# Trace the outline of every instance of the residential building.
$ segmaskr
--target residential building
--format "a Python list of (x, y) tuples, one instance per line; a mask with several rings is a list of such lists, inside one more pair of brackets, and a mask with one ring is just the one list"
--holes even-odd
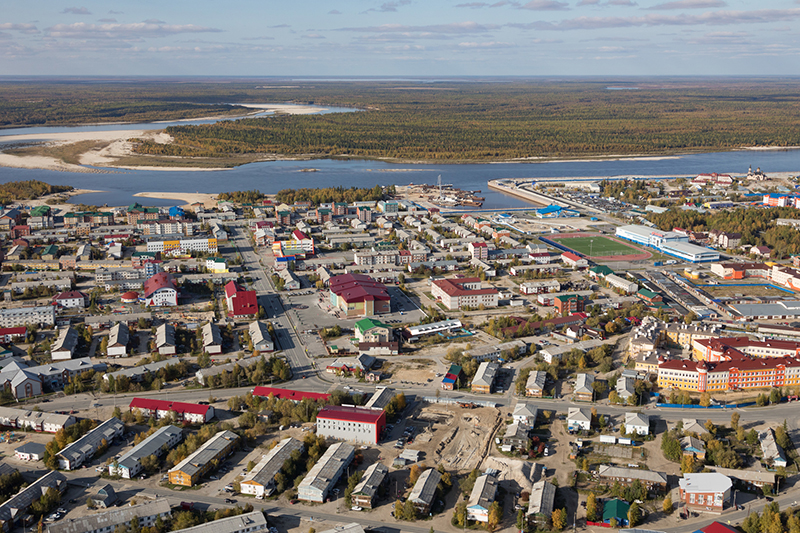
[(182, 402), (175, 402), (167, 400), (161, 400), (145, 398), (133, 398), (129, 405), (129, 411), (139, 410), (146, 418), (153, 417), (158, 420), (173, 414), (178, 422), (186, 422), (194, 424), (203, 424), (208, 422), (215, 417), (215, 411), (213, 406)]
[(169, 482), (174, 485), (193, 486), (198, 483), (199, 479), (209, 471), (215, 463), (229, 455), (238, 447), (239, 439), (238, 435), (230, 431), (224, 430), (216, 434), (193, 453), (187, 457), (168, 472)]
[(776, 472), (733, 469), (723, 468), (710, 465), (706, 465), (703, 469), (713, 471), (729, 477), (738, 483), (740, 487), (746, 490), (760, 490), (765, 485), (770, 485), (774, 486), (776, 482)]
[(157, 327), (156, 331), (155, 348), (162, 355), (173, 355), (177, 353), (175, 338), (175, 327), (171, 324), (165, 323)]
[(571, 407), (568, 411), (567, 421), (568, 429), (571, 431), (584, 430), (588, 431), (591, 429), (592, 419), (592, 415), (590, 410), (586, 408), (581, 408)]
[(702, 461), (705, 459), (706, 452), (705, 445), (703, 441), (690, 435), (687, 435), (680, 440), (681, 450), (683, 455), (689, 455)]
[[(78, 308), (82, 309), (85, 308), (88, 302), (88, 297), (85, 293), (78, 291), (70, 291), (66, 292), (63, 292), (54, 297), (54, 302), (59, 306), (66, 309), (73, 308)], [(63, 281), (68, 285), (71, 283), (68, 279)]]
[(537, 525), (548, 528), (555, 501), (556, 488), (553, 484), (545, 480), (541, 480), (534, 483), (531, 492), (529, 500), (529, 506), (526, 513), (526, 519), (531, 526)]
[(38, 461), (43, 459), (46, 448), (45, 445), (30, 441), (15, 449), (15, 457), (20, 460), (27, 461)]
[(386, 407), (396, 395), (396, 391), (384, 386), (377, 386), (375, 391), (367, 402), (364, 407), (368, 408), (385, 409)]
[(528, 281), (520, 284), (519, 289), (521, 294), (535, 294), (557, 292), (561, 291), (561, 282), (557, 279), (546, 279), (542, 280)]
[(224, 375), (233, 373), (236, 367), (243, 369), (247, 369), (261, 361), (262, 357), (261, 355), (233, 361), (232, 362), (220, 365), (216, 365), (206, 368), (198, 370), (195, 374), (195, 378), (201, 385), (205, 385), (209, 383), (208, 379), (213, 379), (214, 376), (220, 376), (220, 379), (225, 379)]
[(506, 427), (506, 431), (501, 441), (503, 451), (510, 451), (513, 449), (521, 450), (523, 451), (528, 449), (530, 445), (529, 431), (530, 429), (527, 425), (521, 422), (515, 421)]
[(177, 306), (178, 294), (177, 285), (171, 274), (164, 272), (159, 272), (145, 281), (144, 286), (144, 296), (146, 305), (151, 306)]
[(386, 415), (382, 408), (367, 408), (347, 406), (325, 406), (317, 414), (316, 420), (317, 424), (317, 435), (338, 439), (359, 444), (377, 444), (381, 434), (386, 425)]
[(277, 399), (287, 399), (295, 402), (299, 402), (307, 399), (313, 401), (319, 401), (326, 402), (330, 397), (330, 395), (325, 393), (310, 392), (260, 386), (258, 386), (253, 389), (253, 395), (263, 398), (273, 397)]
[(481, 362), (472, 381), (471, 387), (472, 393), (478, 393), (491, 394), (496, 375), (499, 370), (499, 365), (491, 362)]
[(222, 337), (218, 325), (212, 322), (208, 322), (203, 326), (201, 331), (203, 340), (203, 352), (214, 355), (222, 353)]
[(429, 468), (422, 473), (417, 480), (408, 498), (412, 503), (419, 514), (423, 516), (428, 515), (435, 499), (437, 488), (442, 476), (440, 472), (433, 468)]
[(623, 485), (629, 485), (637, 480), (646, 487), (649, 492), (654, 493), (663, 493), (667, 491), (668, 487), (668, 481), (666, 473), (642, 469), (621, 467), (613, 465), (600, 465), (597, 472), (599, 480), (610, 486), (617, 482)]
[(171, 517), (171, 508), (167, 499), (163, 498), (130, 506), (116, 508), (112, 510), (48, 524), (46, 533), (113, 533), (118, 526), (128, 526), (132, 521), (136, 521), (142, 529), (153, 527), (158, 519), (165, 521)]
[(10, 532), (21, 519), (28, 515), (27, 512), (31, 505), (50, 489), (54, 489), (63, 494), (67, 489), (67, 480), (65, 476), (59, 472), (50, 470), (35, 481), (24, 487), (18, 492), (0, 505), (0, 525), (4, 532)]
[(359, 274), (345, 274), (330, 278), (329, 284), (330, 305), (347, 317), (363, 316), (367, 317), (391, 312), (391, 298), (385, 285), (372, 279), (368, 276)]
[(526, 383), (526, 396), (535, 397), (543, 397), (546, 383), (547, 375), (546, 371), (540, 371), (532, 370), (530, 373)]
[(160, 241), (152, 240), (147, 242), (147, 252), (158, 252), (167, 255), (187, 255), (194, 251), (212, 254), (218, 253), (218, 243), (216, 238), (197, 238), (195, 239), (187, 239)]
[(131, 479), (135, 478), (143, 469), (141, 462), (144, 458), (152, 455), (158, 457), (162, 456), (166, 451), (174, 448), (183, 438), (182, 430), (172, 425), (168, 425), (160, 428), (146, 438), (140, 443), (109, 465), (109, 476), (120, 475), (122, 478)]
[(625, 415), (625, 420), (624, 424), (626, 434), (636, 434), (642, 436), (648, 435), (650, 430), (650, 416), (642, 413), (628, 412)]
[(352, 445), (343, 442), (339, 442), (330, 446), (323, 455), (309, 471), (298, 487), (298, 499), (306, 501), (321, 503), (326, 501), (329, 492), (338, 481), (343, 473), (354, 457), (355, 449)]
[(776, 442), (774, 433), (771, 428), (767, 428), (766, 430), (759, 433), (759, 439), (762, 452), (762, 460), (773, 468), (784, 467), (788, 466), (788, 462), (783, 448)]
[(103, 378), (108, 384), (112, 379), (116, 380), (124, 376), (132, 382), (141, 382), (148, 375), (157, 375), (159, 371), (171, 365), (179, 363), (180, 359), (166, 359), (161, 361), (121, 369), (117, 371), (103, 374)]
[(105, 371), (106, 367), (104, 363), (93, 364), (89, 357), (77, 359), (59, 361), (35, 367), (21, 368), (16, 365), (7, 365), (0, 373), (0, 384), (10, 390), (17, 399), (37, 396), (41, 394), (44, 389), (57, 390), (62, 388), (73, 378), (88, 370)]
[(79, 336), (76, 330), (70, 326), (60, 329), (55, 343), (51, 346), (51, 360), (57, 360), (72, 359), (75, 350), (79, 340)]
[(704, 361), (696, 362), (685, 360), (669, 360), (659, 363), (658, 384), (661, 389), (674, 389), (698, 392), (715, 392), (719, 391), (791, 386), (800, 385), (800, 359), (793, 357), (774, 357), (754, 358), (747, 356), (741, 356), (728, 349), (727, 354), (732, 356), (732, 360), (710, 363)]
[(388, 475), (389, 471), (388, 467), (377, 461), (365, 470), (361, 480), (352, 491), (351, 500), (352, 505), (368, 509), (372, 509), (376, 502), (379, 488)]
[(533, 404), (525, 402), (518, 402), (515, 406), (513, 413), (513, 421), (524, 424), (532, 429), (535, 427), (538, 414), (538, 408)]
[(173, 533), (254, 533), (262, 531), (266, 531), (270, 530), (264, 513), (260, 510), (219, 519), (188, 528), (177, 530)]
[(376, 319), (366, 318), (357, 321), (354, 325), (354, 330), (356, 338), (359, 342), (372, 343), (388, 342), (393, 339), (392, 328)]
[(304, 444), (300, 441), (291, 437), (287, 437), (281, 441), (266, 454), (262, 458), (253, 469), (248, 472), (240, 483), (241, 493), (251, 495), (261, 499), (272, 494), (275, 489), (275, 477), (281, 470), (284, 464), (291, 456), (294, 451), (303, 452)]
[(688, 419), (684, 418), (686, 419), (682, 419), (682, 429), (684, 434), (694, 434), (698, 436), (702, 436), (709, 433), (702, 423), (696, 419)]
[(124, 430), (124, 424), (118, 419), (113, 417), (99, 424), (99, 425), (72, 443), (68, 445), (57, 454), (59, 467), (64, 470), (73, 470), (79, 468), (86, 460), (91, 459), (97, 450), (104, 446), (109, 446), (117, 437), (121, 436)]
[(27, 334), (27, 328), (23, 326), (18, 327), (4, 328), (0, 329), (0, 342), (7, 344), (19, 340), (24, 339)]
[(107, 350), (107, 357), (123, 357), (127, 355), (127, 347), (129, 340), (129, 329), (127, 323), (123, 322), (118, 322), (110, 329)]
[(0, 425), (7, 428), (27, 430), (32, 430), (38, 432), (55, 433), (59, 430), (74, 424), (76, 421), (74, 417), (68, 414), (52, 413), (41, 411), (33, 411), (25, 409), (19, 409), (8, 407), (0, 407)]
[(249, 333), (253, 346), (254, 351), (261, 353), (270, 353), (274, 351), (274, 344), (270, 333), (266, 324), (259, 321), (252, 321), (249, 326)]
[(627, 401), (631, 397), (636, 395), (635, 388), (635, 379), (629, 376), (620, 376), (616, 383), (615, 389), (618, 396), (623, 400)]
[(225, 286), (225, 293), (228, 312), (228, 316), (236, 318), (241, 317), (256, 317), (259, 309), (255, 291), (244, 289), (234, 281), (230, 281)]
[(711, 473), (686, 473), (679, 481), (679, 495), (681, 500), (686, 506), (696, 510), (703, 510), (715, 512), (721, 512), (726, 504), (730, 501), (732, 486), (731, 478), (717, 472)]
[(467, 519), (473, 521), (483, 522), (485, 523), (489, 521), (489, 511), (490, 507), (495, 500), (498, 488), (498, 482), (495, 477), (487, 474), (483, 474), (476, 480), (467, 503)]
[(495, 288), (481, 288), (481, 280), (477, 278), (460, 278), (458, 279), (442, 279), (434, 280), (431, 284), (431, 293), (434, 298), (441, 301), (448, 310), (457, 310), (465, 308), (477, 308), (481, 306), (488, 308), (498, 307), (499, 293)]
[(473, 259), (477, 259), (485, 262), (488, 258), (488, 247), (486, 242), (468, 242), (468, 249)]
[(565, 252), (561, 254), (562, 261), (568, 266), (574, 268), (585, 268), (589, 266), (588, 260), (574, 253), (570, 252)]
[(567, 315), (584, 311), (585, 303), (586, 299), (582, 296), (572, 294), (570, 295), (561, 295), (557, 296), (553, 299), (553, 303), (559, 313), (563, 315)]
[(583, 373), (577, 374), (575, 387), (573, 393), (576, 399), (582, 401), (593, 401), (594, 397), (594, 387), (595, 377), (593, 374)]
[(461, 387), (465, 381), (465, 377), (461, 366), (452, 364), (442, 380), (441, 385), (442, 390), (454, 390)]

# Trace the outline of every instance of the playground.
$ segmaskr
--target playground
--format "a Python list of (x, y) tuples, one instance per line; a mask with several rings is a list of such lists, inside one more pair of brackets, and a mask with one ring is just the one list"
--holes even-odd
[(589, 259), (596, 260), (636, 261), (650, 259), (653, 254), (637, 248), (618, 239), (596, 233), (562, 233), (547, 237), (548, 239)]

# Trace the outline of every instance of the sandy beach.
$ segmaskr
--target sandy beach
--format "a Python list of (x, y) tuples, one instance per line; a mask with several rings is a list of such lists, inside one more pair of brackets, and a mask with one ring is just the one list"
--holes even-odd
[(141, 192), (133, 195), (133, 196), (140, 197), (162, 199), (172, 199), (184, 202), (183, 207), (189, 207), (191, 204), (201, 202), (205, 208), (212, 208), (217, 206), (217, 195), (215, 194), (202, 193), (164, 192)]

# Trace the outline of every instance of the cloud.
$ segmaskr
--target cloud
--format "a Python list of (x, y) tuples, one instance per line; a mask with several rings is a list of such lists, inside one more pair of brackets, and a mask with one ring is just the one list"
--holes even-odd
[(0, 30), (5, 30), (18, 31), (25, 34), (35, 34), (40, 33), (36, 26), (33, 24), (7, 23), (0, 23)]
[(275, 40), (274, 37), (266, 36), (260, 36), (258, 37), (245, 37), (241, 39), (247, 41), (268, 40)]
[(483, 33), (493, 30), (499, 29), (500, 26), (492, 24), (480, 24), (470, 21), (465, 22), (445, 24), (418, 26), (414, 26), (395, 24), (386, 24), (378, 26), (356, 27), (349, 27), (341, 28), (337, 31), (344, 31), (370, 33), (415, 33), (438, 34), (460, 34)]
[(577, 30), (591, 30), (613, 28), (637, 27), (676, 26), (697, 26), (701, 25), (710, 26), (780, 22), (786, 22), (800, 17), (800, 9), (772, 9), (748, 11), (723, 11), (709, 12), (698, 15), (691, 15), (683, 14), (672, 16), (658, 14), (648, 14), (644, 16), (632, 17), (580, 17), (568, 19), (553, 23), (541, 21), (529, 23), (511, 23), (506, 26), (521, 29), (564, 31)]
[(110, 10), (108, 13), (110, 15), (119, 15), (125, 13), (121, 11)]
[(658, 4), (644, 9), (653, 10), (667, 10), (690, 9), (702, 9), (711, 8), (726, 7), (727, 3), (722, 0), (677, 0)]
[(558, 11), (569, 10), (569, 5), (565, 2), (560, 2), (556, 0), (530, 0), (529, 2), (521, 6), (522, 9), (540, 11)]
[(85, 7), (69, 7), (64, 9), (61, 13), (63, 14), (84, 15), (89, 15), (92, 13)]
[(608, 0), (610, 1), (606, 4), (608, 5), (619, 6), (636, 6), (639, 4), (638, 3), (632, 0)]
[(147, 37), (161, 37), (180, 34), (192, 33), (219, 32), (223, 31), (218, 29), (193, 25), (168, 25), (143, 23), (121, 24), (99, 24), (75, 23), (73, 24), (60, 24), (50, 27), (45, 30), (50, 37), (81, 39), (139, 39)]
[(329, 15), (340, 15), (343, 13), (335, 9), (328, 12)]
[(600, 0), (580, 0), (577, 5), (578, 6), (595, 5), (599, 5)]
[(468, 2), (470, 3), (466, 3), (458, 4), (454, 7), (459, 8), (467, 8), (476, 9), (486, 7), (488, 7), (490, 4), (483, 2)]
[(116, 23), (117, 21), (117, 19), (113, 18), (101, 18), (103, 19), (99, 19), (98, 22), (105, 23)]
[(506, 48), (510, 48), (514, 46), (511, 43), (505, 42), (489, 41), (491, 42), (464, 42), (458, 43), (458, 47), (462, 48), (473, 49), (489, 49)]
[(304, 35), (301, 37), (308, 39), (324, 39), (326, 38), (322, 35), (317, 33), (311, 33)]
[(0, 32), (0, 40), (12, 39), (12, 35), (8, 33), (2, 32)]
[(149, 24), (166, 24), (166, 22), (158, 19), (152, 19), (152, 18), (144, 21), (144, 23)]
[(268, 28), (272, 28), (276, 29), (281, 28), (288, 28), (292, 27), (288, 24), (280, 24), (278, 25), (268, 26)]
[(396, 0), (383, 3), (379, 8), (370, 8), (364, 12), (397, 12), (398, 8), (399, 7), (411, 4), (411, 0)]

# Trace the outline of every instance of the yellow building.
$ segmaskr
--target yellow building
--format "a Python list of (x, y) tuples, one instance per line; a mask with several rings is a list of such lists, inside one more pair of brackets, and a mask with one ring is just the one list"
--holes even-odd
[(210, 471), (214, 464), (233, 452), (238, 445), (239, 437), (235, 433), (225, 430), (216, 434), (193, 453), (170, 470), (168, 474), (170, 483), (190, 487), (198, 483), (201, 477)]

